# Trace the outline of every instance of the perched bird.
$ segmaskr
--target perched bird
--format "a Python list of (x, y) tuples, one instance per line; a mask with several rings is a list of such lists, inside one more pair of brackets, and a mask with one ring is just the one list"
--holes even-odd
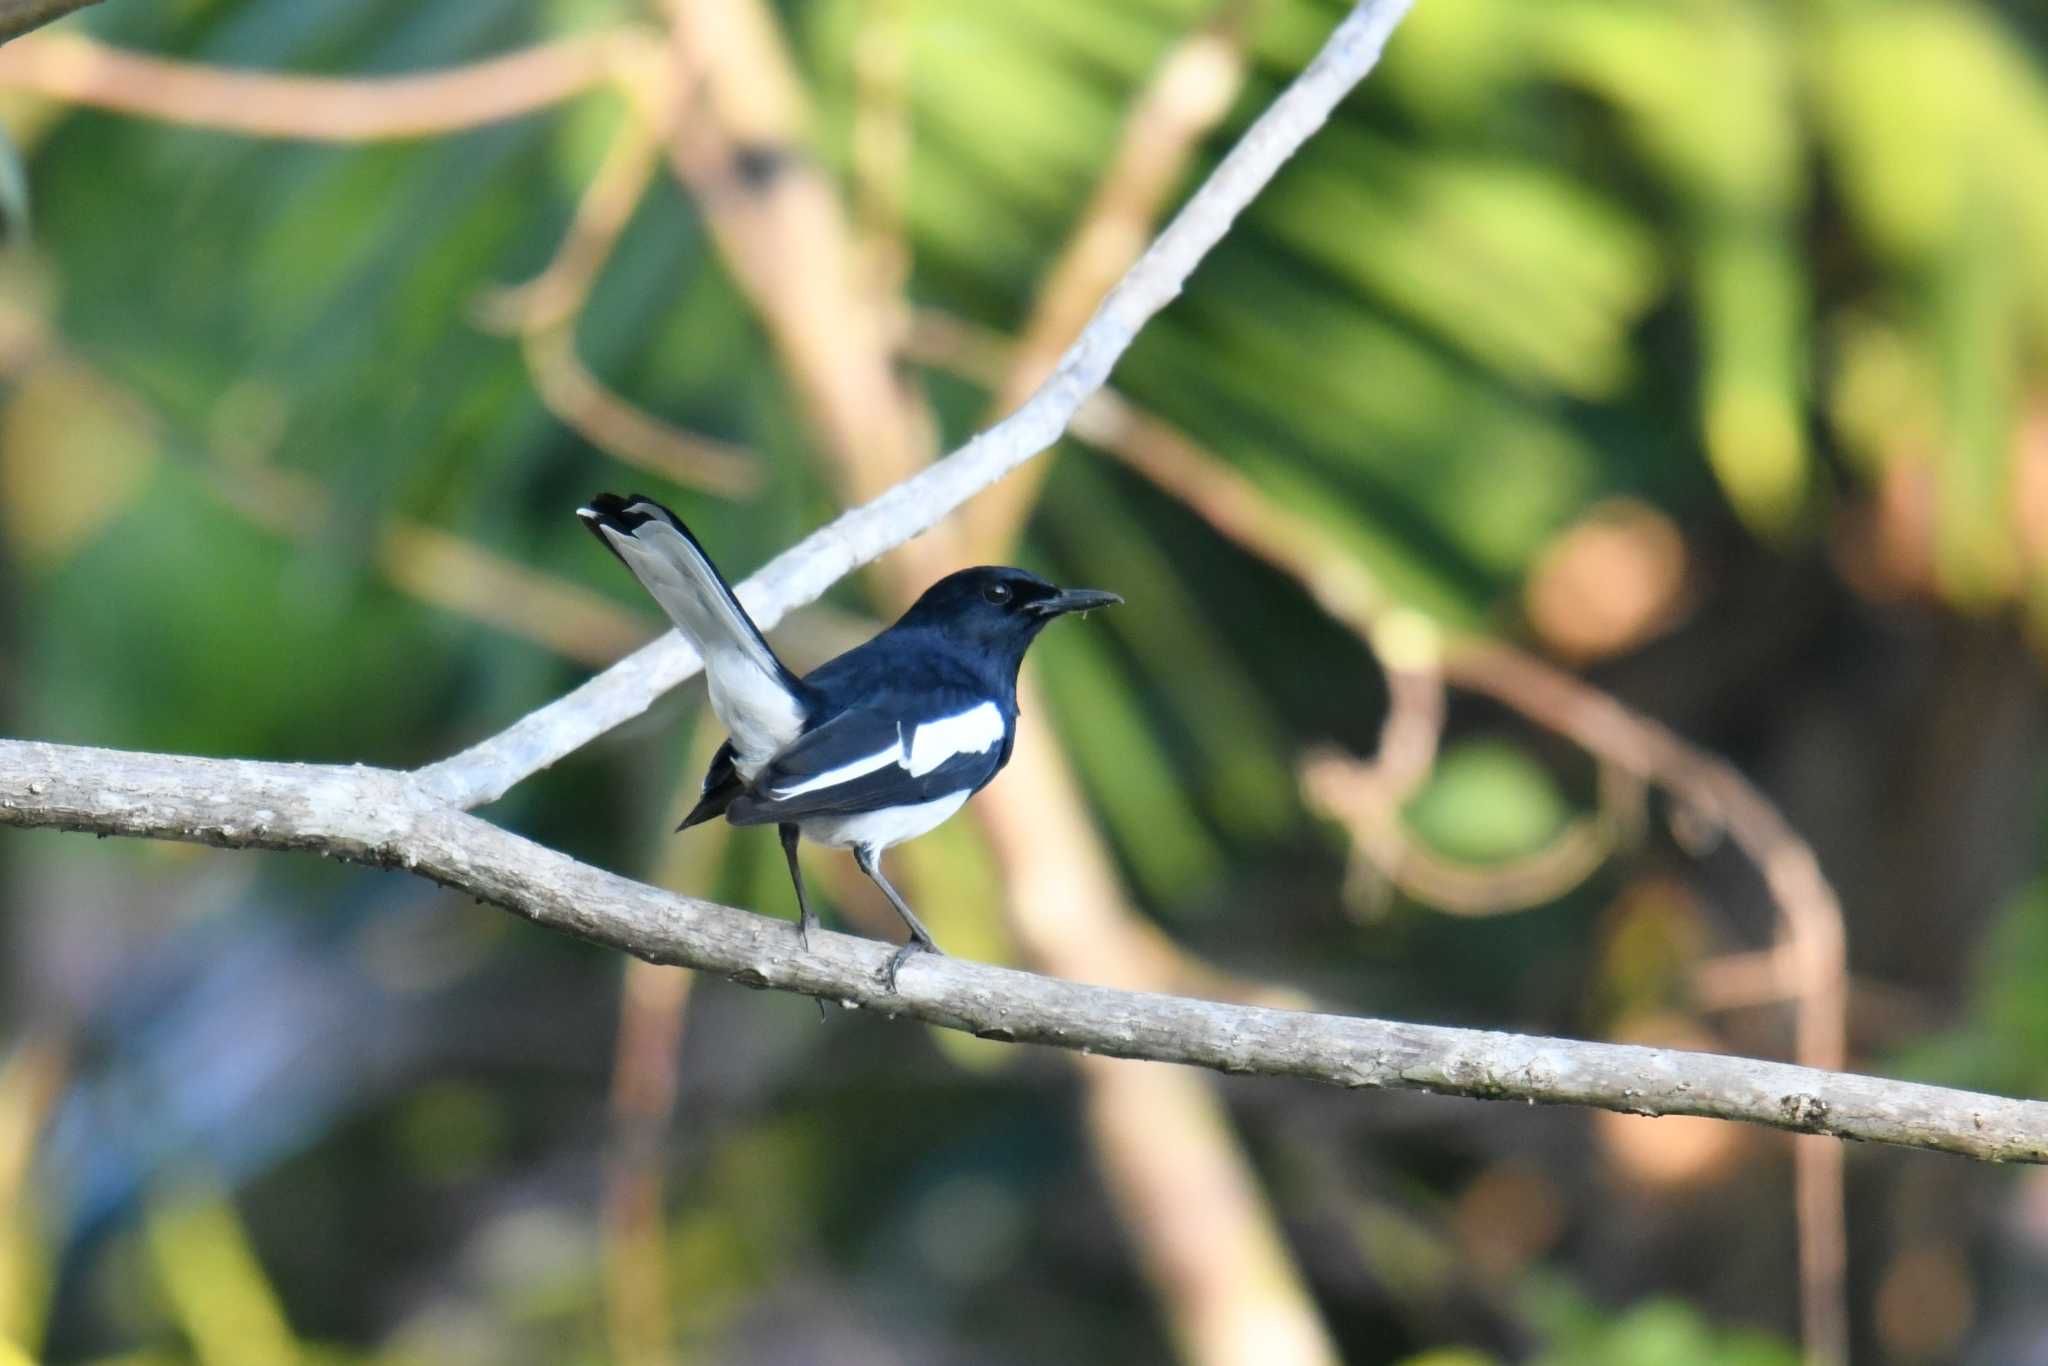
[(577, 514), (646, 588), (704, 660), (710, 703), (730, 737), (713, 758), (700, 799), (678, 830), (721, 816), (737, 826), (776, 824), (797, 896), (803, 942), (815, 923), (797, 861), (798, 837), (849, 850), (905, 921), (911, 935), (886, 968), (892, 991), (902, 963), (917, 950), (938, 951), (929, 933), (880, 870), (881, 851), (935, 828), (992, 779), (1010, 758), (1017, 719), (1016, 680), (1024, 653), (1046, 624), (1059, 615), (1121, 603), (1119, 595), (1095, 590), (1063, 590), (1022, 569), (986, 566), (962, 570), (937, 581), (892, 627), (798, 679), (782, 664), (693, 535), (670, 510), (648, 497), (600, 494)]

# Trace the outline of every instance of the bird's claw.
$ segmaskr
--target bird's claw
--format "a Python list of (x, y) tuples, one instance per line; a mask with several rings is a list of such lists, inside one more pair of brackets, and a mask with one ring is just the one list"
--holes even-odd
[(941, 950), (931, 941), (914, 937), (902, 945), (890, 959), (883, 974), (888, 991), (894, 995), (897, 991), (897, 979), (900, 968), (910, 957), (921, 952), (941, 954)]

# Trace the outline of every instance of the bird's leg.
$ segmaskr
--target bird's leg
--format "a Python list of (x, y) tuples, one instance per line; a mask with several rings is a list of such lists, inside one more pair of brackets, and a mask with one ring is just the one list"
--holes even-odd
[(923, 951), (938, 953), (942, 952), (915, 914), (882, 873), (879, 864), (879, 851), (870, 846), (856, 845), (853, 851), (860, 869), (875, 882), (908, 926), (911, 938), (890, 958), (885, 975), (890, 992), (895, 992), (897, 975), (903, 963), (913, 954)]
[(805, 950), (809, 951), (809, 932), (819, 921), (809, 905), (798, 859), (797, 847), (800, 829), (795, 823), (781, 823), (779, 833), (798, 901), (800, 916), (798, 927), (801, 942)]
[[(809, 951), (809, 932), (817, 922), (817, 916), (809, 906), (798, 860), (797, 846), (800, 833), (798, 826), (792, 823), (780, 823), (779, 833), (798, 900), (800, 916), (798, 926), (800, 941), (805, 951)], [(822, 998), (814, 998), (821, 1024), (825, 1022), (827, 1017), (825, 1002)]]

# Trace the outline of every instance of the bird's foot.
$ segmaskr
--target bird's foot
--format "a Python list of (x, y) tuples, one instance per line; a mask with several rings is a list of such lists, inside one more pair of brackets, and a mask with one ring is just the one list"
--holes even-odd
[(892, 994), (897, 992), (897, 979), (901, 966), (914, 955), (923, 952), (942, 955), (942, 950), (929, 939), (913, 937), (902, 945), (890, 959), (884, 973), (887, 988)]
[[(806, 911), (799, 919), (796, 925), (802, 951), (807, 954), (811, 951), (810, 932), (816, 917)], [(824, 997), (814, 997), (820, 1024), (826, 1023), (828, 1016)]]

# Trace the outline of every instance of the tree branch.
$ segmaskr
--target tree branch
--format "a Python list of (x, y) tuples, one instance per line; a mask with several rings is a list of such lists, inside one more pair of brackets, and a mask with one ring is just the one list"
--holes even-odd
[(892, 995), (880, 979), (890, 945), (829, 932), (815, 934), (806, 953), (789, 923), (663, 891), (596, 869), (440, 803), (409, 774), (380, 769), (189, 758), (0, 740), (0, 824), (179, 840), (226, 847), (301, 850), (415, 873), (513, 911), (538, 924), (662, 963), (697, 968), (752, 986), (799, 992), (1008, 1042), (1032, 1042), (1110, 1055), (1367, 1089), (1405, 1089), (1476, 1098), (1584, 1105), (1646, 1115), (1696, 1115), (2003, 1161), (2048, 1162), (2048, 1104), (1736, 1057), (1526, 1036), (1220, 1003), (1096, 986), (934, 955), (914, 959)]
[[(1323, 124), (1336, 104), (1373, 66), (1412, 0), (1361, 0), (1307, 67), (1260, 117), (1108, 296), (1050, 377), (1023, 406), (946, 458), (824, 527), (770, 562), (737, 590), (761, 628), (770, 630), (789, 610), (813, 601), (846, 575), (935, 526), (960, 504), (1057, 440), (1083, 402), (1100, 387), (1145, 322), (1176, 297), (1198, 264), (1286, 160)], [(519, 781), (639, 713), (695, 672), (700, 663), (688, 645), (671, 632), (572, 692), (462, 753), (421, 771), (431, 793), (466, 808), (494, 800)]]

